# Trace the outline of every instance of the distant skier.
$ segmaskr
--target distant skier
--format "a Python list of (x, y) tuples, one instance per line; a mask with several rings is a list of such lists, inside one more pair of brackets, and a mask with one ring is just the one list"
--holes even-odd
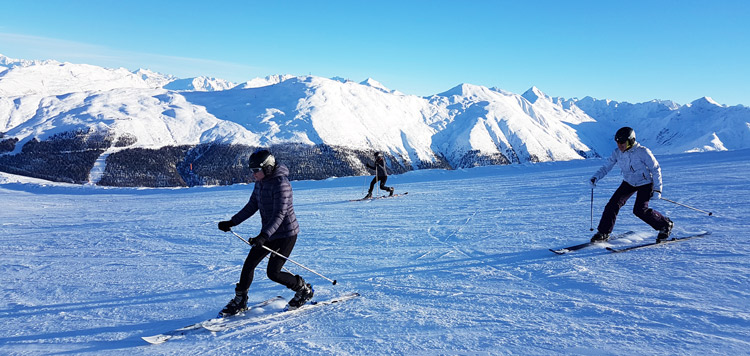
[[(261, 246), (265, 246), (284, 256), (289, 256), (296, 242), (299, 228), (293, 206), (293, 197), (292, 188), (288, 178), (289, 170), (284, 164), (276, 164), (274, 156), (267, 150), (261, 149), (250, 155), (249, 166), (253, 173), (255, 184), (249, 202), (229, 220), (218, 222), (218, 228), (222, 231), (227, 232), (259, 211), (262, 224), (261, 231), (255, 238), (249, 239), (252, 246), (241, 270), (240, 280), (235, 289), (235, 296), (219, 314), (227, 316), (239, 313), (247, 308), (248, 290), (253, 280), (255, 267), (270, 253)], [(281, 271), (286, 259), (272, 254), (267, 266), (267, 275), (270, 280), (279, 283), (296, 292), (294, 297), (288, 303), (290, 307), (296, 308), (304, 304), (313, 297), (314, 291), (311, 285), (306, 283), (302, 277)]]
[(381, 190), (389, 192), (389, 196), (392, 196), (395, 190), (393, 187), (388, 187), (385, 185), (388, 177), (384, 159), (380, 152), (374, 152), (375, 162), (375, 166), (369, 165), (371, 164), (366, 164), (367, 167), (375, 171), (375, 176), (370, 184), (369, 190), (367, 194), (364, 199), (368, 199), (372, 197), (372, 192), (376, 183), (380, 180), (380, 188)]
[(605, 207), (596, 234), (591, 238), (591, 242), (606, 241), (613, 229), (619, 210), (633, 194), (637, 193), (633, 211), (636, 216), (658, 231), (657, 242), (661, 242), (669, 237), (673, 226), (673, 222), (658, 212), (648, 207), (649, 199), (661, 199), (662, 183), (662, 178), (660, 166), (650, 150), (635, 141), (635, 131), (629, 127), (622, 127), (616, 132), (615, 137), (617, 147), (605, 163), (590, 179), (592, 190), (601, 179), (617, 164), (620, 168), (624, 179), (621, 185), (614, 193)]

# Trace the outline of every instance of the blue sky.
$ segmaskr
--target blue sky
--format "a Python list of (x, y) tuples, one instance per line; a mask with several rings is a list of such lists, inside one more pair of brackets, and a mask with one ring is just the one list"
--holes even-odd
[(50, 59), (132, 69), (145, 68), (181, 77), (208, 76), (239, 82), (275, 74), (334, 76), (360, 81), (370, 77), (397, 91), (422, 96), (437, 94), (462, 83), (495, 87), (521, 94), (533, 85), (550, 95), (568, 98), (589, 96), (619, 101), (640, 102), (656, 99), (669, 99), (684, 104), (706, 95), (725, 105), (750, 104), (750, 0), (682, 1), (427, 1), (389, 0), (367, 1), (111, 1), (49, 0), (15, 1), (0, 0), (0, 54), (21, 59)]

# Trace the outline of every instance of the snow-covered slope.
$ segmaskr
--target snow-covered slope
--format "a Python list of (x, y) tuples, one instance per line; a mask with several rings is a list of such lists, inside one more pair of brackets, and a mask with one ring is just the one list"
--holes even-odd
[[(423, 170), (390, 177), (388, 183), (408, 196), (364, 202), (347, 201), (364, 196), (363, 177), (294, 182), (294, 204), (301, 231), (291, 258), (338, 283), (333, 284), (289, 262), (285, 267), (314, 285), (316, 301), (358, 291), (362, 297), (346, 302), (256, 322), (223, 332), (198, 331), (160, 345), (148, 345), (140, 337), (162, 333), (213, 317), (231, 298), (249, 247), (231, 234), (218, 231), (215, 223), (228, 218), (246, 204), (253, 185), (175, 189), (106, 188), (54, 183), (39, 184), (29, 178), (0, 178), (0, 243), (3, 255), (0, 267), (0, 350), (1, 355), (327, 355), (747, 355), (750, 344), (750, 242), (748, 238), (750, 208), (750, 150), (658, 156), (665, 177), (665, 197), (715, 213), (710, 216), (660, 200), (649, 205), (675, 221), (674, 237), (710, 229), (711, 236), (614, 255), (598, 245), (560, 257), (547, 250), (588, 241), (590, 192), (584, 181), (603, 163), (599, 159), (529, 165), (497, 166), (458, 170)], [(654, 240), (657, 232), (623, 208), (614, 232), (635, 231), (628, 239), (608, 242), (618, 248)], [(249, 295), (251, 304), (279, 295), (289, 300), (295, 293), (267, 279), (263, 262), (258, 268)], [(596, 218), (621, 180), (614, 171), (596, 187), (594, 205)], [(244, 237), (256, 236), (261, 226), (257, 214), (232, 230)]]

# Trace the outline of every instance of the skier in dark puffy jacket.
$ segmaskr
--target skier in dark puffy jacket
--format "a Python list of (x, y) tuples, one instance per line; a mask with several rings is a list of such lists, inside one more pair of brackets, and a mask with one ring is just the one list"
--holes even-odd
[(385, 184), (387, 180), (387, 172), (384, 159), (380, 152), (374, 152), (375, 162), (375, 166), (368, 164), (365, 165), (369, 168), (375, 170), (375, 176), (370, 184), (369, 190), (367, 194), (364, 199), (368, 199), (372, 197), (372, 192), (376, 183), (380, 180), (380, 188), (381, 190), (389, 192), (389, 196), (393, 195), (395, 189), (392, 187), (387, 187)]
[(633, 209), (634, 214), (653, 228), (659, 231), (656, 242), (661, 242), (669, 237), (673, 226), (673, 222), (658, 212), (648, 207), (649, 199), (660, 199), (662, 190), (662, 179), (660, 166), (649, 149), (636, 142), (634, 129), (627, 127), (623, 127), (616, 132), (615, 139), (617, 147), (607, 161), (590, 179), (590, 184), (592, 188), (617, 164), (623, 174), (623, 182), (610, 199), (605, 208), (599, 224), (597, 233), (591, 238), (591, 242), (606, 241), (613, 229), (619, 210), (633, 194), (637, 193)]
[[(235, 296), (222, 311), (220, 315), (232, 315), (247, 309), (248, 290), (253, 280), (254, 271), (258, 264), (270, 253), (264, 246), (286, 257), (290, 255), (296, 242), (299, 231), (299, 227), (294, 210), (292, 188), (288, 179), (289, 169), (281, 163), (277, 165), (274, 157), (268, 150), (259, 150), (251, 155), (249, 162), (255, 181), (254, 189), (248, 203), (229, 220), (218, 222), (218, 229), (227, 232), (259, 211), (262, 224), (260, 233), (250, 240), (252, 247), (244, 263), (239, 281), (235, 289)], [(287, 259), (274, 255), (270, 257), (267, 269), (267, 275), (270, 280), (277, 282), (296, 292), (294, 298), (288, 302), (290, 307), (297, 308), (311, 299), (314, 292), (311, 285), (305, 282), (302, 277), (281, 271)]]

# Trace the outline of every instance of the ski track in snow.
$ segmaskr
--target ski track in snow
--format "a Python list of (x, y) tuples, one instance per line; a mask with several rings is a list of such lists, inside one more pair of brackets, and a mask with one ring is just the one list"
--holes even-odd
[[(750, 344), (750, 246), (744, 238), (750, 228), (750, 150), (731, 152), (658, 156), (664, 173), (664, 197), (714, 212), (712, 217), (659, 200), (650, 206), (675, 220), (675, 237), (709, 229), (712, 236), (614, 255), (599, 245), (559, 256), (547, 250), (582, 242), (590, 238), (590, 191), (585, 182), (602, 162), (593, 161), (490, 167), (453, 171), (424, 171), (389, 177), (388, 183), (408, 196), (364, 202), (348, 202), (361, 196), (362, 177), (292, 183), (301, 233), (291, 258), (336, 280), (336, 286), (290, 263), (285, 266), (314, 284), (319, 299), (355, 291), (363, 295), (356, 299), (218, 333), (196, 332), (160, 345), (146, 345), (139, 337), (162, 333), (212, 317), (230, 299), (248, 249), (241, 241), (216, 229), (216, 222), (232, 216), (247, 202), (252, 186), (176, 189), (135, 189), (4, 182), (0, 187), (0, 240), (3, 250), (0, 279), (0, 355), (75, 354), (200, 355), (253, 354), (284, 355), (439, 354), (625, 354), (746, 354)], [(619, 215), (615, 232), (636, 231), (635, 235), (609, 245), (625, 246), (654, 239), (657, 233), (632, 215), (633, 197)], [(250, 291), (250, 303), (280, 295), (290, 299), (293, 293), (274, 283), (259, 269)], [(621, 181), (617, 168), (595, 189), (595, 225), (607, 200)], [(244, 237), (253, 237), (261, 227), (256, 216), (234, 229)]]

